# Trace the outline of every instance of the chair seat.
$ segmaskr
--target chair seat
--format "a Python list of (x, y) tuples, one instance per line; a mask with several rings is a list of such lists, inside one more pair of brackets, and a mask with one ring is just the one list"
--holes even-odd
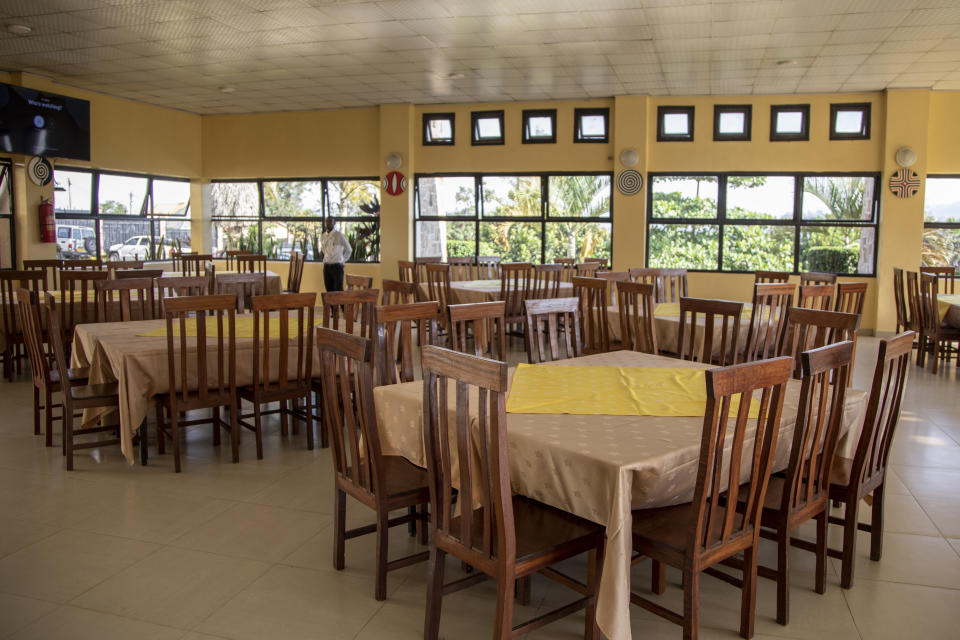
[[(588, 541), (592, 536), (604, 536), (604, 527), (582, 518), (523, 496), (515, 495), (512, 499), (516, 537), (516, 556), (518, 564), (549, 555), (566, 547), (578, 547), (578, 543)], [(474, 540), (481, 540), (482, 517), (474, 517)], [(458, 516), (451, 521), (451, 535), (458, 537), (461, 518)]]
[(118, 383), (106, 383), (100, 384), (77, 386), (71, 387), (71, 395), (76, 400), (83, 400), (87, 401), (118, 399)]
[[(422, 492), (428, 495), (428, 477), (425, 469), (416, 466), (401, 456), (384, 455), (381, 459), (385, 476), (384, 483), (386, 487), (387, 497), (398, 497)], [(361, 474), (365, 473), (366, 461), (362, 461), (361, 466)], [(348, 478), (352, 472), (352, 468), (348, 466), (346, 474)]]
[[(634, 541), (642, 540), (650, 543), (655, 547), (665, 548), (677, 554), (682, 555), (689, 545), (689, 537), (694, 528), (696, 516), (691, 502), (667, 507), (645, 509), (633, 511), (633, 533)], [(734, 517), (734, 529), (739, 528), (743, 515), (738, 513)], [(725, 513), (726, 507), (721, 505), (720, 509)]]
[[(67, 369), (68, 379), (71, 383), (85, 384), (89, 378), (89, 369), (87, 366), (82, 368), (77, 368)], [(50, 372), (50, 383), (59, 384), (60, 380), (59, 372), (53, 368)]]

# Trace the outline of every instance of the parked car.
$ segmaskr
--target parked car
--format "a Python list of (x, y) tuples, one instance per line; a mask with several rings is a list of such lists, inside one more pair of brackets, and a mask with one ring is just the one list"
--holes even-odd
[[(138, 235), (127, 239), (125, 242), (111, 245), (108, 250), (108, 260), (145, 260), (150, 258), (151, 248), (151, 238), (147, 235)], [(165, 240), (162, 247), (158, 251), (159, 254), (158, 259), (165, 259), (177, 247), (171, 241)], [(189, 251), (189, 246), (182, 246), (180, 250)]]
[(70, 225), (58, 224), (56, 228), (57, 234), (57, 257), (64, 259), (76, 259), (95, 258), (97, 253), (96, 233), (93, 228)]

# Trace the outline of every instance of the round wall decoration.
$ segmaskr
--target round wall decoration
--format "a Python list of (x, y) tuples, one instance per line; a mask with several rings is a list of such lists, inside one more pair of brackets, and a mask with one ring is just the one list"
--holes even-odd
[(382, 182), (383, 190), (390, 195), (400, 195), (407, 189), (407, 179), (403, 174), (397, 171), (392, 171), (387, 173)]
[(46, 158), (39, 156), (32, 157), (27, 165), (28, 173), (30, 179), (36, 186), (44, 186), (50, 183), (53, 177), (53, 169), (51, 164)]
[(616, 182), (618, 190), (624, 195), (635, 195), (643, 188), (643, 180), (642, 176), (638, 171), (631, 169), (627, 169), (620, 172)]
[(921, 184), (920, 178), (916, 171), (906, 168), (901, 168), (892, 174), (889, 180), (889, 188), (892, 193), (899, 198), (908, 198), (916, 195), (919, 191)]

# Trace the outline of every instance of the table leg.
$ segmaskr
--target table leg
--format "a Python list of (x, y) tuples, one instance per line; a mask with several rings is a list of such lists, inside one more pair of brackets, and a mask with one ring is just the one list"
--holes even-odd
[(148, 454), (148, 431), (146, 418), (145, 418), (139, 428), (139, 437), (140, 459), (141, 466), (147, 466)]
[[(408, 524), (408, 532), (411, 537), (415, 537), (417, 533), (417, 520), (411, 520)], [(415, 506), (409, 506), (408, 509), (408, 514), (411, 516), (416, 516), (417, 510)]]

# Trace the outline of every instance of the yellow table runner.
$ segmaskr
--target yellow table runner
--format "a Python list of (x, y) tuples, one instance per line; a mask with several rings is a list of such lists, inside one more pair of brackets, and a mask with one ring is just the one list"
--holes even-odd
[[(254, 316), (236, 316), (236, 337), (253, 339), (254, 335)], [(272, 316), (269, 325), (269, 338), (280, 338), (280, 322), (278, 318)], [(166, 337), (166, 326), (136, 335), (139, 337)], [(206, 327), (207, 335), (216, 335), (217, 327), (216, 317), (207, 316), (206, 321)], [(196, 321), (188, 318), (187, 325), (187, 337), (197, 337)], [(296, 319), (290, 318), (291, 332), (296, 332)], [(174, 336), (180, 336), (179, 323), (174, 323)], [(322, 325), (322, 318), (315, 318), (314, 325)], [(261, 320), (260, 327), (261, 335), (263, 335), (263, 321)], [(226, 319), (224, 324), (226, 333)]]
[(941, 323), (944, 321), (952, 305), (960, 305), (960, 295), (947, 294), (938, 296), (938, 304), (939, 318)]
[[(705, 371), (686, 368), (658, 368), (536, 365), (520, 364), (515, 372), (507, 403), (507, 413), (593, 415), (625, 415), (679, 417), (701, 417), (705, 414), (706, 402)], [(750, 417), (757, 417), (760, 405), (755, 401), (751, 404)], [(735, 416), (739, 400), (735, 400), (731, 405), (731, 416)]]

